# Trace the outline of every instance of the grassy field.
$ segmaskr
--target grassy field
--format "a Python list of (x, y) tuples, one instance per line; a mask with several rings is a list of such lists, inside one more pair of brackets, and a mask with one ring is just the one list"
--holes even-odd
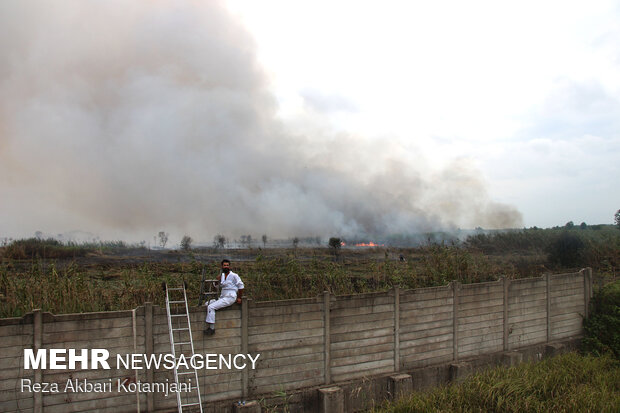
[(337, 251), (324, 247), (259, 248), (227, 249), (204, 248), (187, 251), (156, 251), (114, 243), (76, 245), (66, 245), (53, 240), (20, 240), (0, 249), (0, 317), (18, 317), (37, 307), (55, 314), (130, 309), (149, 301), (163, 305), (162, 282), (179, 283), (183, 280), (188, 281), (190, 298), (197, 301), (203, 267), (212, 278), (218, 273), (219, 261), (225, 257), (233, 260), (233, 271), (238, 272), (244, 280), (248, 296), (259, 301), (317, 296), (325, 290), (337, 295), (385, 290), (397, 285), (403, 288), (412, 288), (444, 285), (454, 280), (467, 283), (495, 280), (502, 276), (512, 278), (535, 277), (543, 274), (573, 271), (590, 265), (598, 277), (616, 278), (620, 264), (620, 229), (610, 226), (581, 229), (535, 229), (474, 235), (462, 242), (430, 242), (414, 247), (344, 247)]
[(472, 376), (460, 384), (454, 384), (423, 393), (415, 393), (394, 403), (386, 404), (374, 410), (374, 413), (436, 412), (550, 412), (607, 412), (612, 413), (620, 411), (620, 361), (609, 356), (599, 357), (578, 355), (574, 352), (544, 360), (538, 363), (525, 363), (509, 368), (497, 368)]

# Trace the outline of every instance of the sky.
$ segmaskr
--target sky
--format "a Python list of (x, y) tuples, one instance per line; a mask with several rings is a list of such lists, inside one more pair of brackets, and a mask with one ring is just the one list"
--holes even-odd
[(219, 1), (67, 1), (60, 3), (4, 0), (0, 8), (0, 238), (32, 236), (36, 230), (44, 234), (154, 242), (153, 236), (162, 230), (170, 233), (173, 243), (186, 233), (203, 242), (217, 234), (280, 237), (304, 236), (380, 238), (389, 234), (476, 227), (491, 228), (550, 227), (571, 221), (590, 224), (611, 223), (620, 201), (616, 183), (620, 174), (620, 1), (533, 2), (451, 1), (413, 2), (237, 0)]
[[(513, 2), (473, 1), (402, 2), (332, 1), (300, 2), (278, 1), (257, 2), (237, 0), (229, 2), (258, 40), (260, 58), (273, 74), (284, 117), (303, 116), (305, 104), (327, 113), (334, 125), (373, 137), (393, 136), (421, 147), (433, 162), (442, 163), (460, 157), (471, 159), (482, 172), (495, 199), (518, 206), (526, 226), (555, 226), (571, 220), (611, 224), (614, 212), (620, 207), (620, 192), (615, 187), (620, 174), (620, 24), (620, 2), (614, 1), (535, 1)], [(277, 18), (273, 11), (277, 9), (283, 18)]]

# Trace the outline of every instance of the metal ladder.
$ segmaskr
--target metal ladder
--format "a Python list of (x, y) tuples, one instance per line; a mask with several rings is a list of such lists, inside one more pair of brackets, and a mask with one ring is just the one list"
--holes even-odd
[[(190, 392), (176, 392), (178, 411), (179, 413), (188, 412), (203, 412), (197, 371), (189, 363), (190, 357), (194, 356), (194, 349), (187, 298), (186, 285), (184, 281), (181, 287), (170, 288), (165, 283), (166, 301), (166, 306), (171, 348), (175, 361), (175, 365), (173, 369), (175, 382), (178, 389), (180, 384), (185, 383), (189, 385)], [(180, 355), (184, 355), (187, 361), (188, 369), (183, 366), (177, 369), (176, 361), (180, 359)]]
[[(200, 306), (204, 303), (208, 303), (212, 300), (217, 300), (220, 294), (220, 290), (219, 279), (206, 279), (206, 271), (203, 266), (202, 272), (202, 276), (200, 292), (198, 304)], [(218, 274), (221, 279), (221, 272), (218, 272)]]

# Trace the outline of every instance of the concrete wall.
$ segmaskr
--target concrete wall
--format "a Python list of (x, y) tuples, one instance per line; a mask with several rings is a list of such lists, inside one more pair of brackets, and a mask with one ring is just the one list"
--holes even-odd
[[(261, 354), (255, 370), (199, 370), (199, 377), (203, 403), (207, 407), (242, 399), (250, 399), (289, 393), (296, 389), (317, 387), (447, 363), (577, 336), (582, 333), (582, 316), (586, 315), (591, 289), (591, 271), (587, 269), (576, 273), (465, 285), (454, 283), (447, 286), (409, 290), (394, 289), (388, 292), (342, 296), (324, 295), (316, 298), (265, 302), (245, 300), (243, 304), (217, 311), (217, 335), (203, 336), (205, 308), (190, 308), (195, 353)], [(0, 320), (0, 412), (83, 412), (95, 410), (105, 412), (169, 410), (176, 407), (176, 397), (159, 394), (77, 393), (45, 394), (19, 392), (20, 378), (30, 378), (37, 382), (55, 382), (64, 384), (68, 378), (87, 378), (92, 382), (119, 378), (131, 381), (153, 382), (174, 381), (172, 370), (23, 370), (23, 348), (107, 348), (111, 355), (133, 353), (159, 354), (171, 352), (166, 310), (148, 303), (132, 311), (58, 315), (36, 311), (23, 317)]]
[(257, 369), (248, 371), (248, 394), (271, 393), (284, 390), (315, 386), (324, 383), (324, 344), (325, 338), (323, 304), (319, 299), (304, 299), (269, 302), (251, 303), (248, 307), (248, 352), (254, 355), (260, 353)]
[(452, 360), (454, 353), (454, 290), (453, 285), (449, 286), (411, 290), (400, 293), (399, 306), (399, 364), (401, 369), (416, 368)]

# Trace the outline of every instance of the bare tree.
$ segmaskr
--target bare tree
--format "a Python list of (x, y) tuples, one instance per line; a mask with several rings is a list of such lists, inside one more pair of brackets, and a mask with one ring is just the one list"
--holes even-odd
[(293, 248), (294, 252), (294, 256), (297, 257), (297, 250), (299, 242), (299, 238), (298, 237), (294, 237), (292, 240)]
[(246, 245), (247, 247), (251, 247), (252, 240), (252, 236), (250, 235), (241, 235), (241, 243), (242, 245)]
[(221, 234), (217, 234), (214, 238), (214, 246), (217, 248), (224, 248), (227, 241), (225, 236)]
[(267, 236), (268, 235), (264, 234), (262, 236), (262, 240), (264, 248), (266, 248)]
[(169, 234), (164, 232), (165, 231), (161, 231), (158, 233), (159, 243), (162, 248), (164, 248), (168, 241)]

